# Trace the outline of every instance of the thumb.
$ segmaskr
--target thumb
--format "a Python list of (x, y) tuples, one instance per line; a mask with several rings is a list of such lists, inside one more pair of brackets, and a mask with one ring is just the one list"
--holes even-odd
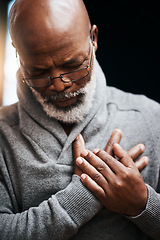
[(84, 153), (86, 153), (85, 144), (84, 140), (81, 134), (79, 134), (75, 140), (73, 144), (73, 149), (74, 159), (76, 159), (76, 158), (81, 156), (81, 154), (87, 155)]
[[(73, 144), (73, 152), (74, 156), (74, 160), (75, 162), (77, 158), (81, 156), (81, 154), (84, 154), (86, 150), (85, 147), (85, 143), (83, 138), (81, 134), (79, 134), (75, 140)], [(81, 176), (81, 175), (83, 172), (79, 169), (77, 165), (75, 163), (74, 168), (74, 173), (79, 176)]]

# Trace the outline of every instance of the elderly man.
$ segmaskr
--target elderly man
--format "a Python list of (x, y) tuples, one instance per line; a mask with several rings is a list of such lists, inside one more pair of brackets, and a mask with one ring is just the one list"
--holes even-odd
[[(95, 25), (91, 26), (85, 6), (81, 0), (17, 0), (11, 9), (10, 18), (10, 31), (13, 43), (20, 60), (20, 68), (17, 74), (19, 103), (0, 109), (0, 240), (35, 240), (96, 239), (160, 239), (160, 188), (159, 173), (160, 159), (159, 155), (160, 145), (160, 129), (159, 125), (160, 113), (160, 108), (159, 104), (142, 96), (137, 96), (123, 92), (115, 88), (107, 87), (105, 77), (96, 59), (98, 29)], [(116, 129), (106, 147), (106, 142), (114, 128), (121, 128), (124, 134), (120, 147), (121, 131)], [(132, 162), (144, 151), (144, 144), (146, 148), (145, 153), (150, 159), (149, 164), (147, 157), (142, 157), (136, 163)], [(148, 163), (148, 166), (140, 173), (139, 171)], [(137, 143), (144, 143), (138, 145), (134, 147)]]

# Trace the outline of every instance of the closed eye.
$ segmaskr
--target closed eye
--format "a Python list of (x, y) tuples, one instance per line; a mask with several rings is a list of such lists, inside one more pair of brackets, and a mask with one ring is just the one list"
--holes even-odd
[(41, 70), (43, 69), (39, 70), (41, 69), (38, 70), (29, 72), (30, 77), (35, 78), (39, 77), (48, 76), (50, 70), (49, 69), (45, 69)]
[[(80, 68), (82, 68), (87, 65), (88, 57), (88, 56), (82, 61), (80, 61), (76, 58), (71, 59), (66, 62), (61, 66), (62, 72), (62, 73), (64, 72), (68, 72), (76, 70)], [(53, 70), (52, 67), (51, 67), (47, 69), (43, 68), (34, 67), (30, 70), (26, 71), (29, 76), (27, 77), (33, 78), (37, 78), (37, 77), (41, 78), (42, 77), (46, 77), (50, 75)]]
[(74, 70), (84, 67), (84, 64), (85, 66), (88, 59), (87, 57), (81, 62), (80, 62), (76, 60), (77, 61), (72, 61), (72, 60), (67, 62), (67, 63), (64, 64), (64, 68), (67, 69), (68, 68), (70, 70)]

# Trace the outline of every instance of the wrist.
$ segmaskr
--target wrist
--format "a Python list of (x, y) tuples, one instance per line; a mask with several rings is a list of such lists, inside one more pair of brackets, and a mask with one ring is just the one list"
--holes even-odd
[(146, 185), (145, 186), (143, 193), (142, 195), (141, 193), (141, 199), (140, 197), (138, 202), (137, 200), (137, 204), (136, 204), (134, 209), (126, 216), (131, 217), (135, 217), (141, 214), (146, 208), (146, 207), (148, 200), (148, 189)]
[(75, 175), (73, 175), (71, 183), (67, 186), (67, 188), (57, 193), (56, 196), (60, 204), (79, 227), (86, 223), (87, 222), (100, 210), (102, 206), (100, 202), (97, 199), (82, 183), (79, 176)]

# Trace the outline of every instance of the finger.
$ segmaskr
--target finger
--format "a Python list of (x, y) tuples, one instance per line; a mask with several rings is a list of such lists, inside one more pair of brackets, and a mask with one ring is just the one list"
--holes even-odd
[(85, 158), (80, 157), (76, 159), (76, 163), (80, 169), (94, 180), (97, 184), (103, 188), (105, 188), (107, 184), (107, 181), (101, 173), (97, 171), (97, 169), (84, 159)]
[(127, 167), (133, 167), (133, 165), (135, 169), (135, 166), (133, 161), (129, 154), (124, 150), (123, 150), (119, 144), (115, 143), (113, 146), (114, 152), (116, 156), (120, 159), (121, 163), (125, 164), (123, 165)]
[(143, 144), (139, 144), (133, 147), (133, 148), (128, 151), (128, 153), (134, 161), (136, 159), (144, 152), (145, 149), (145, 146)]
[(87, 175), (86, 174), (82, 174), (81, 176), (81, 180), (84, 185), (99, 199), (101, 199), (105, 197), (105, 191), (94, 181)]
[[(85, 149), (85, 143), (83, 138), (81, 134), (79, 134), (73, 144), (73, 151), (75, 161), (76, 159), (76, 158), (80, 157), (83, 152), (84, 154), (86, 150)], [(74, 169), (74, 173), (79, 176), (81, 176), (81, 175), (83, 172), (79, 169), (77, 165), (75, 163)], [(86, 154), (88, 153), (87, 151)]]
[(139, 171), (141, 171), (147, 166), (149, 161), (148, 157), (144, 156), (145, 157), (142, 157), (138, 160), (135, 162), (135, 165)]
[(80, 156), (81, 156), (82, 152), (84, 154), (88, 154), (88, 153), (85, 148), (85, 143), (83, 138), (81, 134), (79, 134), (75, 140), (73, 144), (73, 151), (74, 157), (75, 159)]
[(105, 151), (109, 154), (113, 156), (113, 147), (114, 143), (119, 143), (122, 137), (122, 131), (119, 129), (115, 129), (112, 134), (105, 148)]
[[(115, 177), (115, 175), (111, 168), (108, 166), (102, 158), (96, 155), (90, 151), (88, 149), (88, 153), (84, 158), (95, 168), (109, 181)], [(99, 150), (103, 152), (108, 156), (103, 157), (105, 158), (108, 157), (108, 162), (106, 161), (107, 163), (110, 162), (110, 158), (111, 158), (115, 159), (114, 158), (104, 151), (103, 150)], [(120, 164), (119, 161), (118, 164)], [(115, 161), (117, 162), (116, 159)]]
[[(114, 158), (106, 152), (102, 150), (99, 150), (96, 154), (96, 156), (103, 160), (111, 170), (113, 172), (117, 174), (122, 171), (125, 171), (124, 166), (121, 162), (117, 161), (118, 160)], [(106, 178), (108, 179), (108, 172)]]

